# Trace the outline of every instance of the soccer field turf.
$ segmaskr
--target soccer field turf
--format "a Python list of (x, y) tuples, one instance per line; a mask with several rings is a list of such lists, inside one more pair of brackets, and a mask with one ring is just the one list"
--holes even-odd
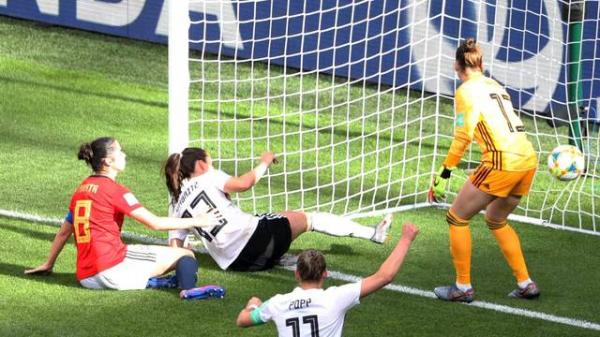
[[(143, 204), (157, 213), (166, 214), (166, 194), (159, 167), (166, 157), (167, 109), (166, 74), (167, 50), (165, 46), (116, 38), (0, 17), (0, 149), (2, 173), (0, 177), (0, 208), (55, 218), (63, 216), (73, 189), (90, 171), (75, 158), (79, 143), (109, 134), (119, 139), (128, 155), (128, 167), (118, 180), (129, 187)], [(235, 317), (251, 295), (267, 298), (294, 288), (294, 274), (284, 269), (246, 274), (221, 271), (208, 256), (200, 254), (200, 283), (220, 284), (228, 290), (224, 300), (181, 302), (174, 291), (89, 291), (78, 286), (74, 276), (75, 253), (73, 245), (68, 245), (58, 261), (53, 275), (46, 277), (24, 277), (23, 269), (42, 263), (57, 228), (35, 222), (0, 217), (0, 336), (263, 336), (276, 334), (272, 325), (242, 330), (235, 326)], [(344, 336), (598, 336), (599, 331), (523, 316), (523, 312), (536, 312), (600, 324), (600, 316), (596, 307), (600, 292), (597, 282), (600, 262), (597, 237), (559, 231), (528, 225), (514, 224), (520, 235), (531, 274), (542, 290), (542, 297), (536, 301), (526, 302), (505, 297), (514, 285), (513, 278), (482, 218), (478, 216), (471, 222), (473, 230), (473, 276), (478, 301), (510, 307), (515, 313), (503, 313), (473, 305), (454, 304), (391, 290), (383, 290), (367, 298), (347, 315)], [(408, 220), (415, 222), (422, 230), (394, 284), (427, 291), (453, 280), (454, 274), (448, 251), (448, 235), (443, 210), (429, 208), (397, 214), (391, 242), (384, 246), (347, 238), (333, 238), (311, 233), (292, 243), (291, 252), (314, 247), (325, 252), (330, 269), (351, 275), (365, 276), (375, 271), (398, 239), (401, 222)], [(129, 220), (124, 227), (126, 231), (163, 238), (164, 234), (150, 231)], [(337, 280), (329, 280), (328, 285), (342, 284)]]

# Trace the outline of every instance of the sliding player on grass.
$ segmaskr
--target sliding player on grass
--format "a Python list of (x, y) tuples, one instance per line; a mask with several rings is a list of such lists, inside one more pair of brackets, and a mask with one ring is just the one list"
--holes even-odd
[(480, 165), (465, 183), (448, 211), (446, 219), (449, 224), (451, 253), (456, 272), (456, 282), (449, 286), (435, 288), (434, 292), (442, 300), (472, 302), (474, 295), (471, 280), (470, 268), (471, 262), (471, 237), (468, 220), (485, 208), (485, 220), (496, 239), (518, 283), (518, 287), (508, 295), (515, 297), (529, 299), (538, 297), (540, 292), (529, 276), (518, 235), (507, 222), (507, 217), (518, 205), (522, 196), (528, 194), (537, 166), (537, 158), (532, 145), (527, 139), (523, 124), (513, 110), (509, 95), (497, 82), (483, 75), (483, 55), (475, 40), (471, 38), (465, 41), (457, 48), (454, 67), (462, 83), (455, 93), (455, 105), (456, 111), (453, 141), (448, 154), (433, 182), (430, 192), (430, 201), (439, 201), (445, 199), (446, 186), (452, 170), (457, 166), (466, 149), (474, 138), (481, 148), (482, 156)]
[[(184, 218), (207, 214), (211, 214), (218, 219), (219, 224), (209, 228), (198, 228), (193, 230), (197, 236), (201, 237), (205, 247), (216, 262), (223, 270), (248, 271), (263, 270), (273, 267), (283, 254), (287, 252), (292, 241), (305, 232), (314, 231), (336, 236), (347, 236), (367, 239), (377, 243), (384, 243), (391, 223), (391, 215), (386, 216), (375, 228), (363, 226), (343, 217), (327, 213), (308, 213), (296, 211), (286, 211), (275, 214), (266, 214), (257, 216), (245, 213), (230, 200), (229, 193), (243, 192), (253, 187), (264, 174), (276, 158), (272, 152), (263, 152), (259, 166), (239, 177), (231, 176), (220, 170), (213, 168), (212, 159), (206, 151), (200, 148), (187, 148), (181, 152), (170, 155), (164, 167), (166, 182), (172, 200), (171, 215)], [(187, 230), (169, 231), (171, 245), (181, 247), (188, 233)]]
[(36, 268), (24, 272), (28, 274), (49, 274), (68, 237), (73, 233), (77, 250), (77, 279), (83, 287), (93, 289), (111, 289), (124, 290), (160, 286), (161, 279), (153, 278), (175, 269), (177, 278), (174, 283), (164, 285), (182, 288), (180, 296), (188, 299), (192, 293), (201, 297), (213, 292), (218, 296), (222, 296), (222, 288), (195, 289), (198, 265), (193, 253), (187, 249), (161, 246), (139, 245), (125, 245), (120, 237), (124, 216), (130, 216), (147, 227), (156, 230), (169, 230), (212, 225), (213, 218), (206, 216), (193, 219), (177, 219), (158, 217), (142, 206), (129, 190), (116, 182), (117, 175), (125, 169), (126, 156), (117, 140), (109, 137), (102, 137), (81, 146), (77, 159), (84, 160), (93, 170), (93, 174), (85, 179), (74, 192), (69, 207), (69, 212), (54, 240), (46, 262)]
[(295, 274), (299, 285), (290, 293), (277, 295), (263, 303), (258, 297), (252, 297), (238, 315), (237, 326), (244, 327), (258, 325), (271, 321), (275, 323), (280, 337), (341, 336), (346, 312), (359, 303), (361, 299), (375, 292), (392, 282), (398, 272), (413, 241), (418, 234), (418, 229), (412, 223), (406, 223), (402, 229), (402, 235), (395, 248), (376, 273), (369, 276), (360, 281), (340, 286), (322, 289), (327, 275), (325, 257), (317, 250), (306, 250), (299, 255)]

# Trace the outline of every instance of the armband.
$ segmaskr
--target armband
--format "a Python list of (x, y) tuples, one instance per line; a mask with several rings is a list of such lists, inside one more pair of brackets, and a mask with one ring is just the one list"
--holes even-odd
[(64, 221), (66, 221), (72, 224), (73, 224), (73, 215), (71, 211), (69, 210), (64, 219)]
[(262, 177), (266, 172), (268, 168), (268, 166), (266, 163), (262, 162), (255, 168), (254, 169), (255, 177), (254, 181), (255, 185)]
[(257, 307), (256, 305), (252, 305), (248, 307), (253, 309), (252, 310), (250, 313), (250, 315), (251, 321), (253, 325), (258, 325), (266, 323), (261, 319), (260, 315), (261, 311), (260, 307)]

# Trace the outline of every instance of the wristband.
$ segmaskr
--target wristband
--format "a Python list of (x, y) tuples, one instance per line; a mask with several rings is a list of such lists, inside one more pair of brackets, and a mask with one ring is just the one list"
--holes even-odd
[(262, 177), (266, 172), (268, 168), (268, 166), (266, 163), (262, 162), (255, 168), (254, 169), (255, 177), (254, 181), (255, 185)]
[(254, 306), (255, 308), (250, 311), (250, 319), (252, 323), (252, 325), (260, 325), (265, 323), (261, 317), (261, 312), (260, 307), (255, 306), (257, 305), (252, 305), (248, 307), (250, 307)]
[(447, 168), (444, 166), (442, 171), (440, 175), (440, 177), (446, 179), (450, 178), (452, 170)]
[(259, 307), (255, 304), (252, 304), (248, 306), (247, 309), (247, 310), (251, 311)]

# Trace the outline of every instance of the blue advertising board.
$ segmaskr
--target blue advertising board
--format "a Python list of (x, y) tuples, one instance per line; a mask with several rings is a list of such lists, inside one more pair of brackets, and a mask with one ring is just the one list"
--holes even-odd
[[(361, 1), (345, 0), (300, 1), (256, 0), (244, 1), (226, 0), (193, 1), (190, 7), (192, 21), (206, 24), (193, 26), (190, 33), (193, 48), (224, 55), (266, 61), (299, 69), (313, 70), (396, 87), (409, 86), (451, 95), (457, 84), (452, 66), (455, 47), (461, 38), (475, 35), (485, 51), (487, 72), (509, 89), (515, 105), (524, 110), (544, 113), (551, 107), (566, 103), (568, 25), (561, 20), (561, 0), (495, 1), (492, 6), (484, 2), (466, 1), (365, 0)], [(0, 14), (143, 40), (166, 43), (168, 31), (168, 0), (0, 0)], [(598, 2), (587, 2), (584, 21), (581, 66), (584, 104), (595, 111), (600, 90), (600, 35)]]

